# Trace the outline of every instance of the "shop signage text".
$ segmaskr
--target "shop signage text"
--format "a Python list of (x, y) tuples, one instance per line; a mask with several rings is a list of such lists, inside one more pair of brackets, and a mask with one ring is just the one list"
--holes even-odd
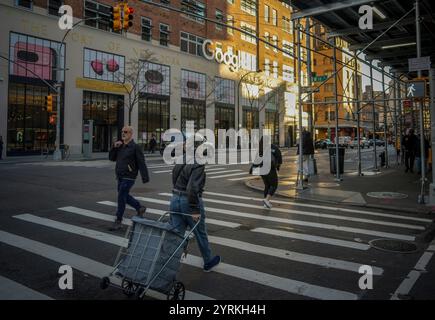
[(218, 62), (219, 63), (223, 63), (229, 66), (230, 70), (232, 71), (236, 71), (240, 68), (239, 60), (238, 56), (233, 53), (234, 52), (228, 51), (224, 53), (221, 48), (216, 48), (215, 51), (210, 52), (208, 49), (209, 45), (213, 44), (213, 41), (209, 39), (206, 40), (205, 40), (202, 46), (203, 55), (206, 59), (210, 60), (214, 60)]

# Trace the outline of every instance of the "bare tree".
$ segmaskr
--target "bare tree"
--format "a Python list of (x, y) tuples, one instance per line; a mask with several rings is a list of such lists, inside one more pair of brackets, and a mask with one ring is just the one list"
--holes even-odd
[(149, 83), (145, 80), (146, 62), (154, 62), (153, 54), (149, 50), (145, 50), (138, 58), (131, 58), (126, 61), (125, 66), (125, 72), (117, 75), (118, 79), (122, 81), (125, 91), (127, 95), (127, 102), (124, 102), (124, 107), (128, 108), (128, 125), (131, 125), (131, 117), (134, 107), (138, 102), (141, 95), (144, 91), (148, 84)]

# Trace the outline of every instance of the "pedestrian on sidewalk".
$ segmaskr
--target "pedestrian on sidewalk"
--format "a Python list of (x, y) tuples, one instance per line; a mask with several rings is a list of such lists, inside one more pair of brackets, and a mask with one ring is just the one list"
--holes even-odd
[(3, 146), (4, 145), (2, 136), (0, 136), (0, 160), (2, 160)]
[(154, 154), (156, 146), (157, 146), (157, 143), (155, 134), (152, 134), (152, 136), (149, 143), (149, 152)]
[[(196, 159), (188, 159), (186, 153), (186, 141), (184, 136), (182, 164), (177, 164), (182, 161), (177, 161), (173, 169), (172, 174), (173, 195), (170, 202), (170, 219), (171, 223), (178, 232), (184, 235), (188, 225), (192, 229), (199, 220), (199, 223), (193, 232), (195, 236), (196, 240), (204, 262), (203, 271), (209, 272), (220, 263), (221, 259), (220, 255), (212, 256), (208, 238), (205, 220), (205, 211), (202, 196), (206, 180), (205, 165), (197, 163)], [(187, 216), (173, 213), (182, 213), (190, 216)]]
[(402, 142), (402, 146), (405, 154), (405, 164), (406, 168), (405, 172), (409, 171), (413, 174), (414, 163), (419, 141), (417, 137), (414, 133), (414, 129), (408, 129), (407, 133), (404, 137)]
[[(282, 155), (280, 149), (275, 144), (270, 144), (270, 146), (266, 146), (266, 149), (263, 150), (263, 137), (261, 137), (259, 144), (259, 150), (256, 158), (258, 159), (263, 157), (263, 154), (266, 154), (266, 152), (271, 152), (271, 167), (268, 173), (261, 175), (264, 185), (264, 189), (263, 193), (264, 195), (263, 204), (264, 208), (268, 209), (272, 209), (271, 199), (274, 195), (278, 187), (278, 172), (282, 163)], [(256, 160), (251, 167), (250, 174), (252, 174), (254, 168), (263, 166), (261, 162)]]
[[(303, 149), (302, 147), (303, 157), (303, 178), (304, 182), (308, 182), (308, 178), (309, 178), (311, 174), (314, 174), (313, 169), (314, 164), (310, 163), (313, 161), (312, 158), (315, 152), (314, 149), (314, 145), (312, 137), (310, 132), (305, 129), (303, 129), (302, 136), (302, 143)], [(299, 143), (297, 146), (297, 154), (298, 156), (300, 151), (299, 148)]]
[(122, 130), (122, 141), (118, 141), (114, 143), (112, 148), (109, 153), (109, 159), (112, 161), (116, 161), (116, 175), (118, 183), (118, 204), (115, 221), (110, 230), (113, 231), (121, 229), (122, 225), (122, 221), (126, 205), (127, 203), (136, 210), (138, 216), (142, 217), (146, 210), (146, 207), (142, 206), (137, 200), (132, 197), (129, 193), (134, 184), (139, 171), (140, 172), (143, 184), (149, 182), (149, 177), (143, 151), (133, 140), (133, 128), (130, 126), (125, 126)]

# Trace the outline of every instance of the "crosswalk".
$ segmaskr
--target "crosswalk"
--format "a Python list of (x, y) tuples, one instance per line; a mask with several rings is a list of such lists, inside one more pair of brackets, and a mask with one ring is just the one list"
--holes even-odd
[[(249, 174), (249, 167), (235, 169), (229, 165), (221, 165), (217, 164), (215, 165), (206, 165), (205, 171), (208, 179), (212, 179), (212, 181), (216, 179), (225, 179), (229, 181), (244, 181), (256, 178), (256, 177)], [(154, 174), (166, 174), (171, 175), (172, 171), (173, 165), (154, 165), (149, 167), (150, 171)], [(162, 168), (165, 168), (165, 170), (158, 170)]]
[[(356, 300), (364, 298), (366, 293), (358, 287), (359, 270), (362, 265), (371, 265), (375, 283), (381, 283), (401, 258), (372, 248), (368, 242), (379, 237), (407, 241), (412, 241), (432, 223), (431, 219), (417, 215), (393, 214), (383, 212), (318, 205), (281, 200), (273, 200), (274, 207), (270, 210), (263, 209), (259, 198), (227, 193), (205, 192), (203, 198), (207, 214), (206, 222), (209, 232), (209, 241), (214, 252), (221, 254), (224, 261), (206, 276), (202, 272), (203, 262), (196, 245), (190, 245), (190, 253), (182, 261), (182, 267), (178, 278), (185, 283), (187, 290), (186, 299), (257, 299), (256, 290), (243, 290), (244, 286), (266, 292), (271, 300), (275, 297), (290, 299), (294, 298)], [(0, 227), (0, 249), (19, 250), (35, 257), (41, 257), (54, 264), (66, 264), (95, 278), (95, 282), (111, 272), (113, 260), (119, 248), (129, 246), (124, 232), (117, 233), (106, 231), (114, 217), (113, 213), (116, 206), (114, 199), (95, 199), (95, 202), (80, 206), (73, 205), (60, 207), (50, 211), (16, 213), (12, 219), (18, 227), (12, 232)], [(157, 193), (152, 195), (136, 195), (137, 199), (147, 207), (147, 214), (150, 219), (157, 219), (167, 212), (171, 193)], [(57, 298), (44, 292), (37, 292), (29, 283), (17, 283), (0, 274), (0, 283), (4, 283), (26, 296), (38, 299)], [(166, 299), (160, 292), (149, 291), (149, 296), (158, 299)], [(86, 253), (77, 249), (81, 240), (86, 243)], [(193, 279), (207, 277), (207, 287), (201, 286), (201, 282)], [(108, 262), (106, 251), (101, 258), (103, 249), (108, 250), (113, 259)], [(127, 216), (122, 223), (128, 227), (132, 222)], [(135, 211), (129, 207), (126, 215), (131, 216)], [(31, 238), (26, 230), (32, 229)], [(64, 237), (75, 240), (63, 241)]]

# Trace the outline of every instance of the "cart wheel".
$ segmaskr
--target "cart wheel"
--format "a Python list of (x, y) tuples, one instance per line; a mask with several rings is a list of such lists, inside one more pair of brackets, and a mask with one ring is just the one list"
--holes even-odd
[(126, 296), (131, 297), (134, 295), (137, 290), (138, 286), (132, 282), (127, 280), (123, 280), (122, 282), (122, 286), (123, 292)]
[(103, 277), (100, 283), (100, 288), (104, 290), (107, 289), (110, 283), (110, 279), (107, 277)]
[(167, 296), (167, 300), (184, 300), (185, 296), (185, 288), (183, 283), (178, 281), (175, 281), (172, 287)]

